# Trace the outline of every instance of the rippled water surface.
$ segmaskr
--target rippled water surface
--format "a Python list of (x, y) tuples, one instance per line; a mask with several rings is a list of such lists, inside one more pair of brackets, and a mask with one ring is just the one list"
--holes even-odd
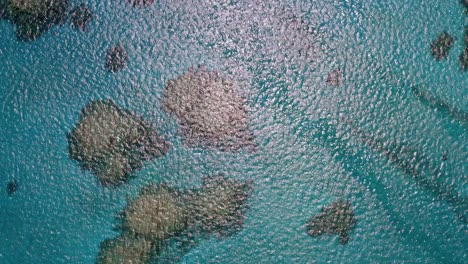
[[(117, 236), (116, 216), (144, 185), (163, 182), (181, 188), (199, 188), (203, 176), (220, 174), (239, 180), (252, 180), (253, 189), (243, 229), (221, 240), (208, 236), (184, 255), (168, 247), (168, 257), (159, 261), (170, 263), (325, 263), (396, 262), (467, 263), (468, 175), (468, 73), (460, 70), (458, 58), (464, 47), (464, 28), (468, 21), (459, 1), (410, 0), (229, 1), (225, 0), (189, 1), (156, 1), (147, 7), (134, 7), (124, 0), (106, 1), (86, 1), (96, 15), (85, 32), (76, 31), (68, 23), (53, 27), (34, 42), (18, 42), (13, 26), (6, 20), (0, 21), (0, 257), (0, 263), (95, 263), (101, 241)], [(155, 124), (172, 146), (166, 156), (147, 162), (128, 183), (115, 188), (103, 187), (90, 172), (81, 170), (77, 163), (69, 159), (66, 134), (73, 128), (84, 105), (96, 99), (110, 99)], [(247, 99), (250, 123), (258, 149), (254, 151), (222, 152), (211, 148), (187, 147), (178, 133), (177, 122), (161, 108), (162, 93), (167, 82), (198, 64), (219, 72), (238, 83), (242, 97)], [(351, 201), (357, 221), (347, 244), (341, 246), (336, 235), (313, 237), (306, 234), (306, 223), (325, 206), (339, 199)], [(129, 57), (127, 68), (112, 74), (104, 68), (107, 49), (118, 44), (124, 45)], [(447, 58), (437, 62), (430, 54), (430, 42), (446, 30), (457, 39)], [(344, 74), (340, 84), (336, 86), (326, 80), (329, 73), (338, 69)], [(8, 195), (7, 184), (15, 179), (17, 191)], [(69, 5), (76, 6), (83, 2), (74, 0)]]

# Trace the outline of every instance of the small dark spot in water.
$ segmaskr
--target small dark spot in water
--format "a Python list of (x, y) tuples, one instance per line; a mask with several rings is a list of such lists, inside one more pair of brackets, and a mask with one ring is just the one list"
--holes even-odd
[(329, 73), (326, 79), (326, 83), (331, 85), (337, 87), (341, 86), (343, 83), (343, 71), (340, 69), (336, 69)]
[(70, 15), (71, 17), (72, 27), (78, 29), (83, 32), (87, 30), (87, 28), (92, 20), (92, 19), (94, 15), (93, 11), (85, 4), (80, 4), (80, 5), (72, 10)]
[(448, 55), (450, 50), (454, 44), (456, 40), (456, 38), (451, 35), (447, 32), (444, 31), (444, 32), (439, 35), (431, 44), (431, 52), (433, 56), (436, 60), (441, 60), (447, 57)]
[[(468, 26), (465, 26), (464, 39), (464, 43), (465, 47), (463, 52), (459, 55), (460, 66), (463, 72), (468, 70)], [(468, 0), (465, 0), (466, 7), (467, 9), (467, 14), (468, 12), (468, 4), (467, 2)]]
[(461, 70), (466, 72), (468, 69), (468, 47), (465, 47), (464, 51), (460, 54), (459, 58), (460, 66)]
[(129, 58), (128, 54), (122, 45), (118, 45), (111, 48), (107, 51), (105, 68), (109, 70), (111, 72), (115, 72), (119, 71), (125, 67), (126, 67)]
[(449, 152), (445, 151), (442, 157), (442, 161), (444, 161), (448, 160), (448, 153)]
[(154, 0), (128, 0), (129, 3), (133, 5), (131, 6), (137, 7), (144, 6), (148, 6), (152, 4), (153, 4)]
[(18, 184), (15, 180), (11, 180), (13, 181), (8, 182), (7, 187), (7, 193), (10, 195), (14, 194), (17, 190), (18, 188)]
[(468, 47), (468, 24), (466, 27), (465, 25), (464, 37), (464, 41), (465, 47)]

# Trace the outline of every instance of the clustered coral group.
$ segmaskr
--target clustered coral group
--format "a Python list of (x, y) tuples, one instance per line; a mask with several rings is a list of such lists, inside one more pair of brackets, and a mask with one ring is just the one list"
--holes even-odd
[(181, 238), (185, 240), (193, 239), (197, 235), (204, 236), (215, 235), (219, 238), (233, 234), (240, 229), (243, 224), (247, 207), (247, 200), (250, 195), (252, 188), (251, 184), (247, 182), (239, 182), (221, 176), (204, 178), (202, 188), (195, 190), (179, 190), (163, 184), (154, 185), (150, 184), (143, 188), (135, 199), (131, 200), (124, 209), (121, 228), (122, 232), (118, 237), (104, 241), (101, 245), (101, 250), (98, 256), (98, 263), (102, 264), (123, 263), (130, 263), (123, 260), (130, 260), (134, 263), (149, 263), (151, 259), (163, 253), (166, 246), (172, 238)]
[[(441, 60), (446, 58), (449, 54), (450, 49), (452, 48), (456, 40), (456, 38), (448, 33), (449, 32), (443, 31), (437, 38), (432, 41), (431, 46), (431, 53), (436, 60)], [(464, 73), (468, 70), (468, 26), (465, 26), (464, 39), (464, 49), (462, 53), (458, 56), (460, 68)], [(460, 0), (460, 4), (465, 8), (465, 14), (468, 14), (468, 0)]]
[(188, 146), (202, 146), (210, 148), (215, 148), (227, 151), (234, 151), (244, 148), (254, 149), (253, 134), (249, 127), (249, 120), (244, 98), (240, 96), (237, 85), (232, 81), (215, 71), (208, 70), (204, 67), (191, 68), (176, 78), (168, 81), (165, 91), (162, 104), (171, 113), (177, 118), (184, 141)]
[(66, 21), (68, 9), (68, 0), (0, 0), (0, 1), (4, 3), (0, 3), (0, 17), (6, 18), (14, 24), (16, 28), (16, 34), (18, 39), (24, 41), (31, 41), (35, 40), (46, 31), (53, 26), (62, 24)]
[(169, 145), (158, 133), (155, 127), (152, 126), (139, 117), (129, 111), (122, 109), (110, 100), (99, 100), (91, 102), (85, 106), (81, 112), (79, 119), (76, 125), (68, 135), (69, 149), (69, 154), (70, 158), (77, 161), (83, 169), (88, 170), (94, 173), (102, 184), (116, 186), (128, 181), (133, 172), (141, 168), (144, 162), (152, 159), (156, 157), (161, 157), (165, 155), (169, 149)]
[[(202, 188), (182, 191), (164, 184), (148, 185), (141, 190), (138, 197), (128, 203), (122, 214), (121, 236), (104, 241), (101, 245), (101, 251), (98, 257), (98, 263), (147, 263), (154, 256), (159, 255), (172, 238), (179, 238), (189, 242), (196, 236), (200, 237), (214, 235), (219, 238), (234, 234), (243, 226), (247, 204), (252, 188), (251, 182), (240, 182), (220, 176), (204, 178)], [(97, 177), (100, 183), (106, 186), (116, 186), (126, 182), (145, 162), (165, 155), (169, 149), (169, 144), (158, 134), (157, 129), (135, 114), (120, 107), (111, 100), (96, 100), (87, 104), (80, 113), (77, 123), (68, 135), (70, 159), (77, 161), (82, 168), (91, 172)], [(240, 96), (234, 83), (214, 71), (210, 71), (203, 67), (196, 67), (189, 70), (167, 84), (163, 100), (164, 108), (177, 118), (182, 136), (187, 146), (214, 148), (224, 151), (234, 151), (255, 146), (252, 132), (248, 127), (248, 115), (244, 100)], [(125, 56), (108, 54), (109, 70), (118, 70)], [(122, 49), (116, 48), (109, 53), (120, 53)], [(118, 57), (116, 62), (111, 57)]]

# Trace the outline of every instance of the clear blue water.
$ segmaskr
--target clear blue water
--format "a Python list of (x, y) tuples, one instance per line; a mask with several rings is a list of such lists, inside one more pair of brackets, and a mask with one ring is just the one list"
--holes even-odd
[[(352, 135), (348, 121), (383, 140), (390, 138), (411, 143), (438, 162), (447, 150), (449, 160), (439, 164), (446, 174), (432, 181), (455, 191), (462, 199), (468, 196), (468, 124), (425, 105), (410, 91), (411, 85), (419, 85), (459, 110), (468, 112), (468, 74), (460, 72), (457, 58), (463, 49), (462, 36), (467, 19), (457, 1), (427, 0), (334, 1), (328, 0), (279, 3), (265, 0), (263, 6), (245, 1), (196, 1), (189, 5), (181, 1), (157, 1), (148, 8), (132, 8), (124, 1), (88, 1), (97, 14), (86, 33), (74, 31), (69, 25), (54, 27), (34, 43), (21, 43), (16, 40), (13, 27), (5, 21), (0, 21), (0, 186), (5, 186), (0, 193), (0, 263), (94, 263), (102, 240), (116, 236), (115, 217), (140, 188), (149, 182), (165, 182), (181, 187), (199, 186), (202, 176), (221, 173), (240, 180), (252, 179), (255, 188), (244, 228), (236, 235), (222, 240), (206, 239), (184, 256), (172, 260), (184, 263), (325, 263), (392, 262), (467, 263), (468, 227), (454, 212), (455, 208), (387, 161), (384, 156)], [(251, 125), (261, 150), (255, 153), (225, 153), (209, 150), (185, 148), (178, 135), (175, 121), (159, 108), (161, 92), (167, 80), (198, 64), (204, 64), (236, 79), (250, 103)], [(155, 123), (173, 146), (166, 157), (148, 162), (129, 184), (116, 188), (103, 188), (90, 173), (81, 171), (75, 162), (68, 159), (65, 134), (72, 128), (82, 107), (92, 99), (109, 98)], [(325, 205), (340, 198), (349, 199), (355, 207), (358, 223), (347, 246), (339, 245), (337, 236), (309, 237), (305, 232), (305, 223)], [(127, 69), (115, 74), (109, 73), (103, 68), (106, 48), (120, 42), (126, 47), (131, 59)], [(445, 29), (458, 38), (446, 61), (437, 62), (430, 56), (429, 43)], [(342, 137), (323, 139), (313, 136), (318, 119), (343, 122), (335, 127)], [(325, 84), (326, 74), (337, 67), (344, 70), (344, 86), (337, 88)], [(299, 16), (314, 29), (313, 33), (295, 31), (280, 22)], [(6, 195), (6, 183), (13, 179), (19, 183), (19, 190), (12, 196)], [(313, 43), (306, 54), (303, 42)]]

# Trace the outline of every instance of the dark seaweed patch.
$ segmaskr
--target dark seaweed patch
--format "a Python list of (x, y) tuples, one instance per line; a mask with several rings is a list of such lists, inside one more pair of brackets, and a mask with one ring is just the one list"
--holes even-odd
[(80, 5), (72, 10), (70, 15), (71, 19), (72, 27), (77, 29), (83, 32), (86, 31), (93, 18), (94, 14), (92, 10), (85, 4), (80, 4)]
[(349, 239), (349, 231), (355, 227), (357, 221), (350, 203), (349, 201), (339, 200), (325, 207), (323, 207), (321, 212), (308, 221), (306, 226), (307, 232), (310, 236), (318, 236), (326, 234), (335, 234), (341, 236), (339, 241), (342, 245), (348, 243)]
[(128, 54), (122, 45), (118, 45), (111, 48), (107, 51), (106, 58), (105, 68), (109, 71), (111, 72), (115, 72), (119, 71), (125, 67), (126, 67), (129, 58)]
[(18, 189), (18, 185), (17, 181), (13, 180), (7, 183), (7, 193), (10, 195), (14, 194)]
[(456, 40), (456, 38), (452, 36), (447, 32), (442, 32), (431, 44), (431, 52), (433, 56), (436, 60), (441, 60), (447, 57), (449, 53), (449, 52)]

